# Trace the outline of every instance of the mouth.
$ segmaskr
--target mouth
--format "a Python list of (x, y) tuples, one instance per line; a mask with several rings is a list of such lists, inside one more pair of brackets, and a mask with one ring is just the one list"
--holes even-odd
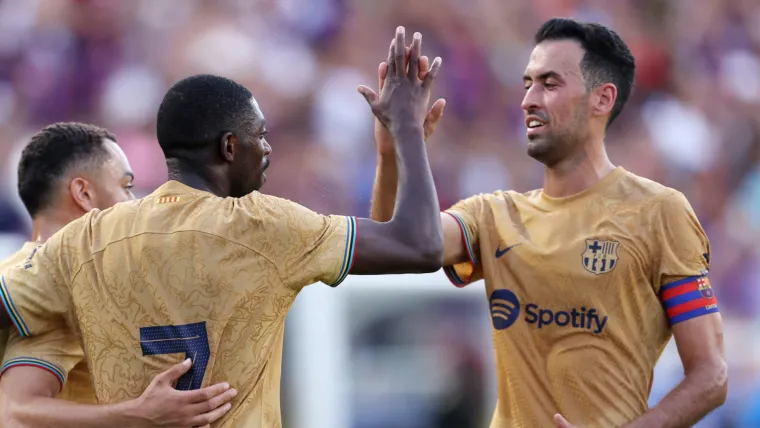
[(530, 136), (538, 134), (543, 129), (546, 127), (547, 123), (541, 119), (535, 116), (530, 116), (526, 118), (525, 122), (527, 130), (527, 135)]

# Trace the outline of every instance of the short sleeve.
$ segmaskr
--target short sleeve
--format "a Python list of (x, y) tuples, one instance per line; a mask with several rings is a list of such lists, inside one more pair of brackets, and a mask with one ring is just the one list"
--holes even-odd
[(458, 287), (463, 287), (479, 280), (483, 278), (482, 264), (479, 259), (479, 230), (478, 221), (483, 210), (484, 202), (484, 195), (476, 195), (458, 202), (444, 213), (454, 218), (459, 226), (462, 242), (466, 250), (468, 260), (458, 264), (443, 267), (445, 274), (454, 285)]
[(719, 311), (717, 300), (710, 283), (708, 276), (710, 253), (709, 241), (692, 208), (683, 194), (675, 193), (662, 202), (659, 212), (656, 229), (656, 235), (659, 240), (659, 256), (654, 265), (659, 267), (656, 279), (660, 298), (672, 325)]
[(294, 289), (300, 289), (307, 285), (320, 281), (332, 287), (338, 286), (347, 276), (353, 263), (357, 229), (355, 217), (328, 215), (321, 215), (298, 204), (284, 199), (269, 196), (258, 202), (267, 205), (260, 211), (268, 217), (267, 235), (269, 239), (269, 253), (286, 285)]
[(13, 367), (26, 366), (35, 367), (50, 372), (59, 380), (61, 391), (69, 375), (73, 368), (84, 360), (84, 354), (77, 338), (68, 328), (61, 328), (30, 338), (23, 338), (16, 332), (12, 330), (0, 371), (0, 376)]
[(70, 277), (68, 273), (68, 257), (62, 243), (63, 234), (59, 232), (46, 243), (37, 249), (28, 260), (5, 271), (0, 278), (0, 299), (6, 311), (20, 335), (24, 337), (38, 335), (59, 327), (65, 323), (64, 318), (71, 307), (67, 284)]

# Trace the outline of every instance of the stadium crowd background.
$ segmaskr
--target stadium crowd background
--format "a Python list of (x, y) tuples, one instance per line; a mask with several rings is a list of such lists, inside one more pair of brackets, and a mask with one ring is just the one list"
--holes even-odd
[[(544, 20), (557, 15), (604, 23), (620, 33), (637, 59), (636, 89), (624, 112), (610, 130), (607, 147), (615, 164), (680, 190), (689, 198), (712, 242), (712, 279), (726, 324), (726, 344), (731, 368), (728, 404), (702, 423), (703, 427), (760, 427), (760, 134), (760, 4), (755, 0), (700, 0), (698, 8), (692, 0), (208, 0), (4, 0), (0, 2), (0, 256), (15, 252), (29, 232), (29, 221), (16, 195), (15, 178), (18, 154), (32, 132), (51, 122), (77, 120), (104, 126), (117, 135), (135, 170), (137, 197), (150, 193), (166, 179), (166, 169), (155, 139), (155, 112), (166, 88), (181, 77), (202, 72), (225, 75), (246, 85), (255, 94), (268, 120), (273, 156), (265, 192), (295, 200), (321, 213), (367, 215), (375, 164), (371, 116), (363, 98), (354, 91), (358, 83), (376, 84), (375, 73), (397, 24), (422, 33), (424, 53), (445, 58), (435, 93), (448, 101), (445, 117), (428, 146), (442, 208), (475, 193), (505, 189), (528, 190), (541, 186), (542, 168), (524, 154), (525, 133), (520, 104), (523, 93), (521, 77), (531, 49), (533, 32)], [(394, 400), (390, 396), (411, 396), (391, 383), (371, 414), (355, 405), (351, 428), (485, 426), (492, 409), (487, 382), (474, 381), (494, 376), (482, 357), (464, 358), (474, 345), (480, 355), (490, 355), (488, 330), (476, 346), (463, 338), (471, 333), (451, 322), (425, 320), (412, 308), (395, 322), (428, 322), (446, 342), (447, 355), (459, 362), (432, 367), (460, 379), (424, 400)], [(671, 346), (658, 368), (651, 400), (653, 404), (680, 379), (680, 362)], [(392, 341), (401, 332), (381, 321), (369, 335)], [(405, 412), (392, 412), (379, 404), (405, 401)], [(297, 412), (297, 404), (285, 400), (286, 414)], [(469, 318), (467, 307), (456, 313)]]

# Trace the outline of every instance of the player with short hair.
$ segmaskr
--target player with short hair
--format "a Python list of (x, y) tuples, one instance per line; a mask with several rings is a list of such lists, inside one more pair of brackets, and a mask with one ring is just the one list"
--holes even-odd
[(178, 381), (177, 388), (186, 391), (221, 379), (233, 381), (239, 393), (230, 412), (217, 422), (217, 426), (280, 427), (280, 382), (284, 321), (290, 307), (301, 288), (318, 281), (335, 287), (349, 274), (377, 274), (431, 272), (440, 269), (443, 251), (438, 202), (423, 142), (423, 123), (433, 81), (441, 62), (437, 58), (423, 81), (416, 72), (421, 56), (421, 36), (416, 33), (408, 62), (415, 73), (407, 73), (404, 28), (399, 27), (389, 58), (391, 72), (381, 97), (364, 87), (359, 88), (375, 114), (386, 125), (397, 142), (400, 181), (398, 210), (386, 224), (352, 217), (320, 215), (290, 201), (260, 193), (271, 153), (264, 116), (250, 91), (232, 80), (212, 75), (189, 76), (170, 87), (158, 110), (157, 135), (169, 169), (169, 181), (147, 197), (103, 211), (93, 211), (52, 237), (32, 258), (27, 269), (17, 267), (5, 273), (2, 284), (3, 298), (13, 323), (23, 336), (34, 336), (59, 329), (64, 319), (80, 330), (99, 402), (110, 403), (138, 396), (159, 368), (190, 356), (194, 367)]
[[(193, 403), (179, 399), (188, 399), (187, 393), (173, 390), (170, 384), (189, 369), (188, 364), (175, 366), (157, 377), (153, 385), (138, 399), (113, 405), (96, 406), (73, 403), (98, 404), (79, 338), (67, 328), (24, 339), (15, 331), (11, 332), (11, 340), (7, 340), (8, 329), (0, 330), (0, 356), (4, 356), (0, 381), (0, 425), (76, 427), (98, 426), (162, 426), (166, 423), (193, 426), (205, 424), (227, 411), (199, 396)], [(32, 239), (15, 255), (0, 263), (0, 273), (17, 265), (28, 266), (39, 246), (64, 226), (94, 209), (106, 209), (120, 202), (134, 200), (131, 189), (134, 178), (131, 168), (114, 135), (104, 129), (90, 125), (70, 122), (49, 125), (33, 136), (22, 152), (18, 173), (18, 186), (20, 197), (33, 221)], [(225, 385), (218, 385), (207, 391), (220, 405), (231, 399), (232, 391), (220, 396)], [(215, 414), (208, 415), (196, 402), (205, 403), (217, 410)]]
[[(526, 94), (522, 103), (528, 140), (527, 154), (545, 165), (543, 189), (522, 193), (503, 191), (469, 197), (441, 214), (445, 273), (458, 288), (484, 277), (492, 318), (499, 396), (491, 427), (570, 426), (559, 413), (580, 427), (604, 426), (649, 427), (692, 425), (725, 401), (727, 380), (720, 313), (708, 279), (710, 244), (686, 198), (679, 192), (615, 167), (606, 156), (604, 140), (607, 126), (618, 116), (631, 93), (636, 64), (627, 46), (615, 32), (603, 26), (559, 18), (544, 23), (535, 35), (535, 46), (524, 76)], [(394, 210), (396, 179), (390, 135), (378, 128), (379, 165), (373, 198), (372, 218), (384, 222)], [(673, 335), (685, 369), (685, 380), (651, 411), (647, 405), (656, 361)]]

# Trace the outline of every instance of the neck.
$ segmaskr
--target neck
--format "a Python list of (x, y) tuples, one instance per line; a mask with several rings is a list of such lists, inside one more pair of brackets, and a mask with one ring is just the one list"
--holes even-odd
[(31, 237), (31, 241), (42, 243), (46, 241), (65, 226), (83, 215), (83, 212), (74, 213), (68, 209), (60, 209), (58, 210), (50, 210), (44, 213), (38, 214), (33, 220), (33, 228)]
[(201, 191), (206, 191), (220, 197), (226, 197), (230, 195), (229, 186), (226, 186), (218, 180), (214, 180), (214, 174), (208, 172), (201, 168), (192, 166), (190, 163), (176, 158), (167, 159), (168, 175), (169, 180), (177, 181), (185, 185)]
[(603, 141), (599, 140), (593, 144), (586, 144), (579, 152), (572, 155), (554, 165), (545, 167), (544, 176), (544, 186), (543, 190), (546, 195), (553, 197), (566, 197), (584, 191), (595, 184), (615, 169), (615, 167), (608, 158)]

